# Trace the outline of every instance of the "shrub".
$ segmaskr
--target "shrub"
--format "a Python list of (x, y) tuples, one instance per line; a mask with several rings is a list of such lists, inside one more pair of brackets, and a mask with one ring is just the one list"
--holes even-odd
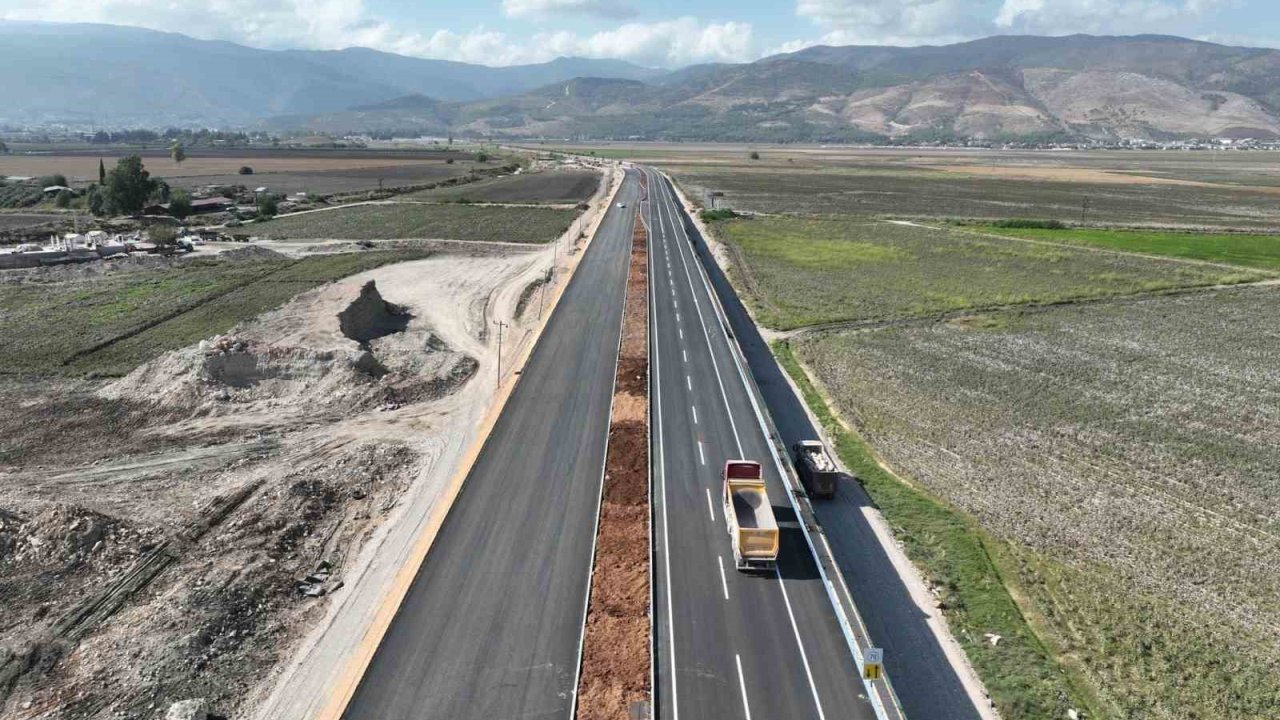
[(1013, 218), (994, 221), (993, 226), (1001, 228), (1026, 229), (1047, 229), (1054, 230), (1065, 229), (1066, 225), (1062, 222), (1058, 220), (1026, 219)]
[(169, 211), (172, 216), (179, 218), (184, 218), (191, 214), (192, 210), (191, 197), (188, 191), (184, 189), (176, 189), (171, 192), (170, 198)]
[(707, 223), (726, 220), (738, 217), (738, 215), (733, 209), (727, 209), (704, 210), (700, 211), (700, 217), (703, 222)]
[(275, 216), (278, 212), (280, 199), (278, 195), (271, 193), (262, 193), (257, 200), (257, 205), (259, 217), (264, 218), (270, 218)]
[(65, 209), (69, 207), (74, 196), (72, 192), (64, 189), (59, 191), (56, 195), (54, 201), (55, 206), (61, 209)]
[(253, 175), (254, 171), (252, 167), (245, 165), (247, 166), (241, 166), (238, 171), (238, 174), (243, 175)]

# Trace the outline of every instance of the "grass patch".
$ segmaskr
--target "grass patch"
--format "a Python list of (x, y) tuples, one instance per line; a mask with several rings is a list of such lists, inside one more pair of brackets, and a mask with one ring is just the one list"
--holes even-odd
[(0, 345), (0, 370), (10, 373), (122, 375), (155, 356), (230, 330), (234, 325), (284, 304), (302, 291), (382, 265), (427, 257), (428, 251), (409, 249), (311, 257), (300, 260), (237, 261), (199, 260), (180, 262), (166, 267), (120, 273), (84, 280), (48, 283), (11, 283), (0, 285), (0, 335), (7, 340)]
[(705, 223), (728, 220), (738, 217), (738, 213), (731, 209), (721, 209), (707, 210), (705, 209), (700, 211), (699, 215), (701, 220)]
[[(970, 518), (929, 495), (898, 480), (880, 466), (866, 442), (839, 423), (801, 367), (788, 342), (779, 342), (772, 345), (776, 357), (801, 390), (806, 402), (826, 430), (842, 462), (855, 474), (902, 543), (908, 556), (940, 594), (951, 629), (986, 686), (997, 709), (1006, 720), (1065, 717), (1068, 708), (1086, 708), (1084, 693), (1032, 630), (1008, 591), (990, 548), (997, 543)], [(984, 634), (997, 633), (1002, 639), (993, 648)]]
[(1223, 263), (1267, 270), (1280, 270), (1280, 235), (1217, 233), (1197, 233), (1095, 229), (1047, 229), (1030, 226), (996, 224), (977, 228), (995, 234), (1096, 247), (1154, 255)]
[(1012, 218), (997, 221), (993, 223), (993, 227), (1002, 228), (1043, 229), (1052, 230), (1058, 230), (1065, 229), (1066, 225), (1062, 222), (1058, 220), (1045, 220)]
[(552, 241), (567, 231), (576, 214), (575, 210), (529, 207), (483, 207), (455, 204), (391, 203), (353, 206), (332, 210), (279, 217), (272, 221), (251, 226), (255, 233), (276, 239), (306, 240), (443, 239), (470, 241), (528, 243), (544, 243)]
[(852, 219), (772, 217), (718, 223), (714, 228), (735, 254), (734, 273), (758, 319), (769, 327), (787, 329), (833, 322), (878, 320), (927, 315), (976, 308), (1117, 296), (1149, 291), (1263, 279), (1264, 274), (1085, 251), (1067, 246), (1029, 243), (956, 231)]

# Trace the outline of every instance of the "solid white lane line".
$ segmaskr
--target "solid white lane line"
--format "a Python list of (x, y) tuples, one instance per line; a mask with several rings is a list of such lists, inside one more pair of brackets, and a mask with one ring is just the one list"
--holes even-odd
[(710, 518), (713, 523), (715, 522), (714, 508), (714, 504), (710, 492), (710, 488), (705, 488)]
[(652, 369), (654, 386), (660, 389), (653, 394), (656, 404), (654, 417), (658, 440), (657, 445), (656, 462), (660, 488), (662, 511), (664, 579), (666, 593), (668, 625), (668, 640), (670, 655), (669, 673), (672, 697), (671, 702), (673, 720), (678, 720), (678, 699), (673, 601), (670, 561), (670, 540), (665, 468), (665, 448), (662, 431), (661, 384), (660, 358), (657, 305), (651, 301), (652, 320), (654, 329), (652, 335), (654, 344)]
[(696, 406), (691, 405), (691, 409), (693, 418), (694, 425), (698, 424), (698, 418), (697, 413)]
[(749, 705), (740, 655), (735, 656), (742, 698), (746, 719), (750, 720), (751, 716)]
[(717, 556), (722, 583), (722, 587), (725, 600), (730, 600), (727, 585), (727, 580), (723, 562), (723, 556)]
[(775, 572), (778, 582), (778, 586), (781, 590), (791, 625), (799, 646), (802, 662), (818, 713), (819, 720), (825, 720), (825, 716), (812, 673), (805, 648), (801, 638), (786, 588), (780, 572), (775, 565)]
[(700, 461), (701, 464), (705, 466), (706, 462), (705, 457), (703, 446), (703, 444), (699, 439), (698, 446)]

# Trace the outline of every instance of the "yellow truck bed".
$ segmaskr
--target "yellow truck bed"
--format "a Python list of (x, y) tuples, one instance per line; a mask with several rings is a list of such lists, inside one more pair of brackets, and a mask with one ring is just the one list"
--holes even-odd
[(735, 565), (739, 570), (754, 569), (772, 569), (776, 561), (779, 543), (778, 527), (758, 464), (744, 461), (731, 461), (726, 464), (724, 501), (726, 521), (733, 545)]

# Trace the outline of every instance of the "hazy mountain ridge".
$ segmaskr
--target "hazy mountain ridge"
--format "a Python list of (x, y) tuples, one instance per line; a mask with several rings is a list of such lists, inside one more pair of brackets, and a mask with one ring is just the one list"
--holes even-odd
[(178, 34), (112, 25), (0, 22), (0, 63), (7, 69), (0, 77), (0, 123), (62, 122), (124, 126), (188, 125), (243, 126), (278, 115), (306, 116), (378, 103), (417, 93), (446, 101), (466, 101), (525, 92), (538, 87), (584, 75), (652, 79), (663, 72), (616, 60), (562, 58), (535, 65), (496, 67), (409, 57), (362, 48), (335, 51), (261, 50), (227, 42), (199, 40)]
[(407, 57), (360, 48), (335, 51), (269, 51), (134, 28), (0, 22), (0, 58), (11, 69), (0, 80), (6, 102), (0, 109), (0, 122), (56, 121), (145, 126), (176, 124), (304, 129), (337, 133), (402, 132), (513, 137), (584, 137), (711, 140), (836, 141), (890, 139), (1122, 138), (1163, 139), (1194, 137), (1280, 138), (1280, 51), (1226, 46), (1165, 36), (1102, 37), (1079, 35), (1060, 37), (1002, 36), (946, 46), (898, 47), (814, 47), (745, 64), (706, 64), (670, 71), (646, 69), (620, 61), (564, 58), (541, 64), (500, 68)]
[[(804, 140), (1086, 138), (1109, 140), (1226, 137), (1280, 138), (1280, 51), (1230, 47), (1164, 36), (1098, 37), (1079, 35), (1055, 38), (1008, 36), (938, 47), (815, 47), (742, 65), (712, 64), (685, 68), (645, 82), (578, 78), (512, 97), (451, 105), (437, 115), (453, 132), (532, 137), (591, 137), (714, 140)], [(338, 113), (307, 120), (307, 127), (334, 132), (357, 131), (375, 118)], [(409, 128), (403, 115), (395, 118), (396, 128)]]

